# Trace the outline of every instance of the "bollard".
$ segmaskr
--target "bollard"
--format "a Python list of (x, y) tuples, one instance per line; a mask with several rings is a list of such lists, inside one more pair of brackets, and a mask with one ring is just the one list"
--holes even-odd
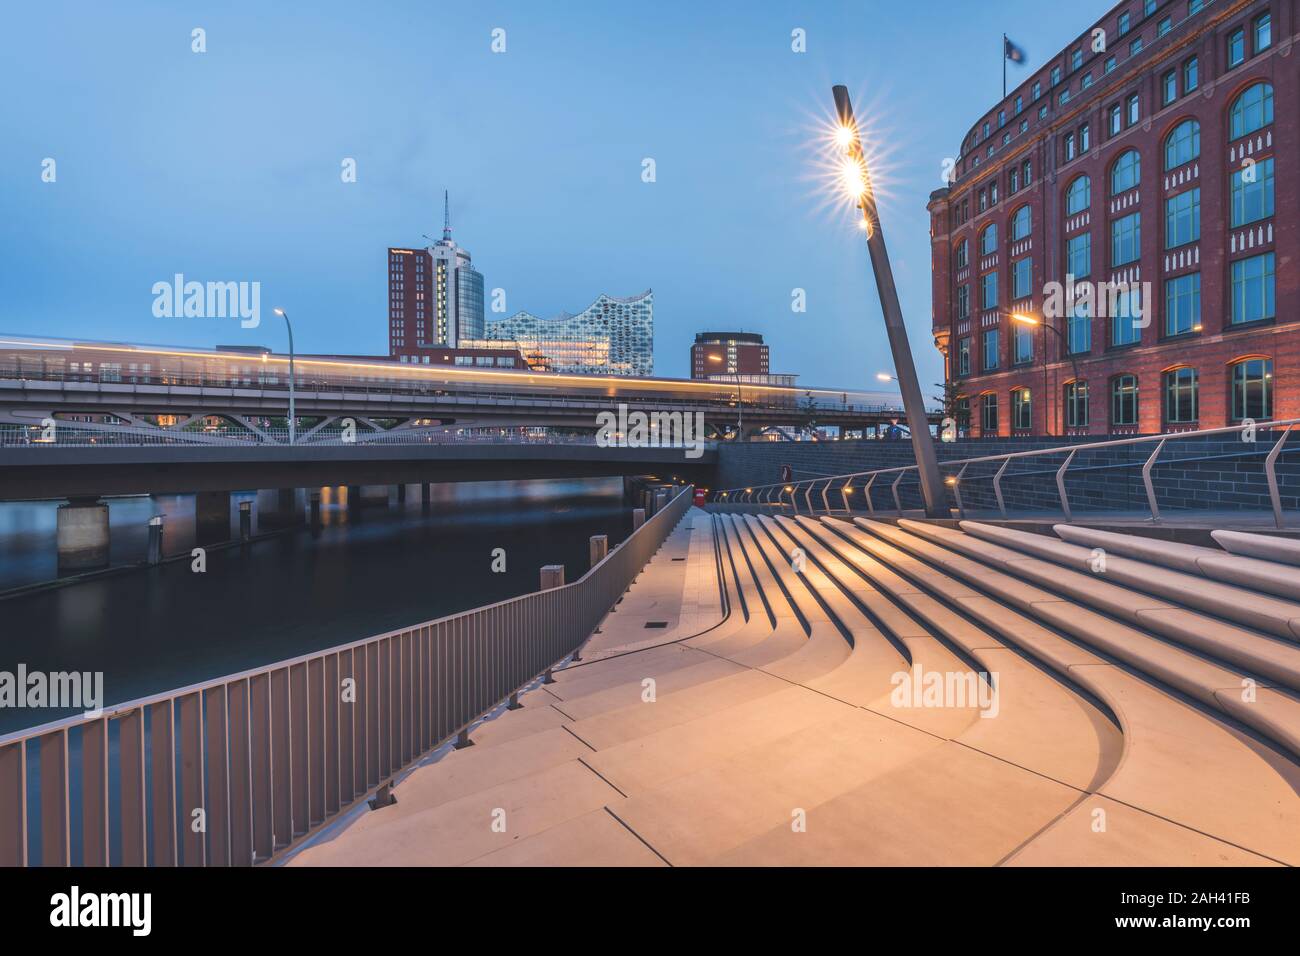
[(540, 590), (547, 590), (563, 586), (565, 582), (565, 569), (563, 565), (547, 565), (540, 568)]
[(458, 750), (476, 745), (469, 737), (468, 732), (468, 728), (461, 729), (453, 746), (457, 750)]
[(633, 509), (632, 518), (633, 531), (635, 531), (641, 527), (645, 523), (646, 517), (646, 511), (642, 508)]
[(517, 690), (511, 693), (507, 707), (507, 709), (512, 711), (515, 710), (522, 709), (523, 705), (519, 703), (518, 696), (518, 692)]
[(252, 514), (251, 509), (252, 503), (249, 501), (241, 501), (239, 504), (239, 533), (241, 542), (249, 542), (251, 535), (251, 522)]
[(149, 565), (158, 565), (162, 559), (163, 515), (155, 515), (148, 520), (148, 545), (147, 560)]
[(608, 535), (592, 535), (589, 542), (590, 560), (590, 566), (593, 568), (608, 555)]

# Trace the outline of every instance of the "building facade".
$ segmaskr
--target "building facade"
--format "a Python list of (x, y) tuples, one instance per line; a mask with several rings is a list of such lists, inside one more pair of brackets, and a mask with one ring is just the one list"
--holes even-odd
[(1300, 127), (1276, 120), (1300, 108), (1300, 60), (1294, 55), (1296, 0), (1125, 0), (978, 120), (965, 139), (949, 186), (931, 195), (933, 330), (958, 402), (958, 417), (974, 436), (1153, 434), (1300, 416), (1300, 393), (1293, 386), (1300, 346), (1300, 287), (1294, 265), (1300, 249), (1300, 190), (1282, 171), (1300, 155)]
[(483, 277), (472, 265), (470, 254), (452, 240), (445, 197), (443, 238), (424, 249), (390, 247), (388, 251), (388, 296), (390, 355), (423, 364), (423, 351), (433, 348), (455, 348), (462, 339), (478, 340), (484, 338), (484, 308)]
[(584, 311), (576, 315), (565, 313), (546, 320), (523, 310), (505, 319), (487, 321), (484, 340), (461, 342), (466, 346), (517, 349), (535, 370), (566, 373), (633, 376), (642, 377), (653, 375), (653, 292), (649, 290), (639, 296), (620, 298), (602, 294)]
[(767, 376), (769, 372), (769, 350), (761, 334), (741, 332), (702, 332), (697, 334), (691, 348), (691, 377), (696, 380), (740, 375), (745, 376)]

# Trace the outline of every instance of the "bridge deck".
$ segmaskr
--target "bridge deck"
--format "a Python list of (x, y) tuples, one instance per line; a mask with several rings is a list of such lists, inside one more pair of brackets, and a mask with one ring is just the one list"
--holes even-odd
[[(1268, 567), (1270, 592), (1117, 557), (1115, 575), (1095, 574), (1079, 561), (1093, 550), (1016, 530), (706, 513), (693, 508), (583, 650), (583, 659), (522, 698), (524, 707), (478, 725), (472, 748), (446, 753), (411, 772), (394, 790), (398, 804), (363, 815), (298, 853), (291, 865), (659, 865), (667, 864), (1267, 865), (1300, 863), (1300, 643), (1286, 634), (1300, 607), (1277, 593), (1281, 564)], [(926, 675), (938, 675), (949, 690), (940, 695)]]

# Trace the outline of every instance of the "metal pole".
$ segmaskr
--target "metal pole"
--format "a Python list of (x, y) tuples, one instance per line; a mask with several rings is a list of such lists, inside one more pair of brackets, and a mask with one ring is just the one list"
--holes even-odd
[(866, 187), (860, 204), (867, 226), (867, 241), (896, 373), (899, 382), (917, 464), (926, 515), (932, 518), (945, 516), (943, 484), (938, 470), (936, 453), (913, 359), (872, 188), (856, 126), (847, 87), (836, 85), (833, 89), (837, 115), (842, 126), (853, 131), (851, 157), (862, 164)]
[(283, 309), (277, 308), (273, 310), (284, 319), (288, 335), (289, 353), (289, 445), (295, 444), (296, 434), (295, 387), (295, 371), (293, 333), (288, 315)]

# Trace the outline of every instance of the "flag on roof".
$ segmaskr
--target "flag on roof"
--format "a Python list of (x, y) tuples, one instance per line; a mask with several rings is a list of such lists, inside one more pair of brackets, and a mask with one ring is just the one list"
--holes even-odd
[(1010, 40), (1004, 34), (1004, 57), (1014, 63), (1021, 64), (1025, 63), (1026, 59), (1025, 51)]

